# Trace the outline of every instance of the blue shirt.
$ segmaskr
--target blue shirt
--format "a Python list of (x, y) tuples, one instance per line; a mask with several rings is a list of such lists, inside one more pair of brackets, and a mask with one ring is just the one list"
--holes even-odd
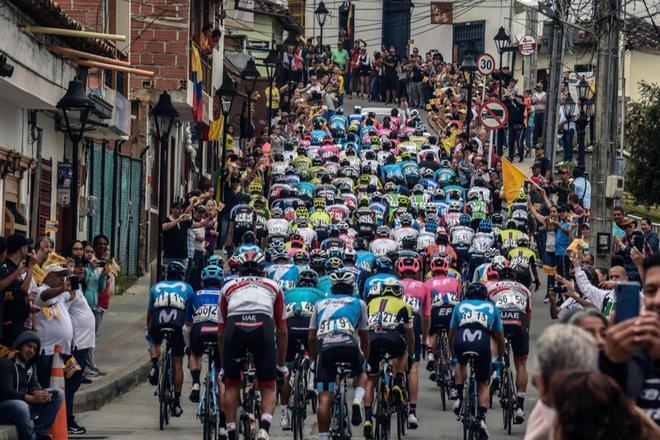
[(335, 295), (319, 301), (316, 305), (310, 321), (309, 329), (317, 329), (317, 336), (321, 341), (326, 338), (336, 336), (349, 335), (355, 338), (356, 330), (367, 330), (368, 320), (367, 310), (365, 302), (352, 296), (340, 295)]
[(185, 316), (185, 321), (195, 324), (206, 322), (218, 323), (218, 306), (220, 298), (220, 288), (202, 288), (193, 294), (187, 306)]
[[(555, 254), (555, 255), (560, 256), (564, 256), (568, 254), (566, 250), (569, 245), (569, 234), (563, 231), (559, 228), (556, 229)], [(560, 226), (563, 228), (568, 229), (572, 227), (572, 226), (568, 221), (564, 220), (560, 220)]]
[(388, 279), (398, 280), (398, 277), (392, 274), (383, 273), (379, 273), (370, 277), (365, 281), (362, 296), (365, 301), (368, 301), (370, 291), (373, 289), (376, 295), (380, 294), (380, 285), (384, 283)]
[(188, 302), (193, 295), (193, 291), (190, 285), (183, 281), (162, 281), (153, 285), (150, 290), (147, 306), (148, 310), (152, 311), (156, 309), (165, 308), (174, 308), (182, 310), (186, 310)]
[(498, 308), (492, 303), (486, 300), (464, 300), (454, 307), (450, 324), (450, 329), (458, 329), (464, 327), (476, 327), (485, 329), (492, 333), (497, 333), (503, 331), (503, 326)]
[(302, 317), (311, 318), (314, 311), (314, 307), (316, 303), (327, 296), (324, 292), (317, 288), (311, 287), (296, 287), (287, 291), (284, 297), (287, 318)]
[(296, 286), (299, 278), (299, 268), (295, 265), (286, 263), (288, 264), (272, 264), (265, 269), (266, 277), (274, 281), (278, 282), (282, 289), (285, 291)]

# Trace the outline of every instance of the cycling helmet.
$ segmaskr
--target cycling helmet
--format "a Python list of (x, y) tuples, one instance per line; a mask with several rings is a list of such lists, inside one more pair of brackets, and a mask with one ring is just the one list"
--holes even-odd
[(382, 225), (384, 226), (379, 226), (376, 231), (376, 236), (380, 238), (389, 238), (391, 233), (391, 229), (387, 226)]
[(357, 259), (357, 254), (355, 250), (351, 248), (348, 248), (344, 250), (343, 255), (343, 259), (344, 263), (346, 263), (355, 264)]
[(341, 233), (347, 233), (349, 229), (349, 226), (347, 222), (343, 221), (336, 223), (338, 229), (340, 232)]
[(332, 283), (332, 292), (335, 294), (346, 294), (348, 295), (353, 294), (355, 286), (355, 274), (352, 272), (344, 269), (340, 269), (330, 274), (330, 280)]
[(224, 265), (224, 261), (222, 257), (218, 255), (213, 255), (209, 257), (207, 261), (207, 265), (214, 265), (222, 268)]
[(339, 257), (330, 257), (325, 263), (325, 268), (327, 271), (331, 271), (333, 272), (338, 270), (344, 267), (343, 262)]
[(358, 105), (356, 105), (355, 107), (354, 105), (353, 113), (356, 114), (361, 114), (362, 110), (362, 107)]
[(415, 194), (422, 194), (424, 193), (424, 189), (423, 185), (419, 184), (415, 184), (412, 190), (412, 192)]
[(430, 266), (432, 274), (433, 273), (439, 272), (443, 274), (447, 274), (449, 269), (449, 263), (447, 259), (441, 256), (437, 256), (431, 260)]
[[(380, 296), (392, 296), (400, 298), (403, 296), (403, 286), (401, 282), (393, 278), (387, 278), (380, 286), (380, 293), (379, 291)], [(378, 292), (375, 288), (376, 292)]]
[(449, 205), (448, 211), (451, 212), (460, 212), (461, 209), (460, 204), (459, 202), (454, 201), (453, 203), (452, 201)]
[(282, 218), (284, 214), (282, 207), (276, 206), (271, 209), (271, 214), (273, 218)]
[(242, 238), (242, 244), (255, 244), (257, 240), (256, 237), (255, 233), (252, 231), (247, 231), (243, 233)]
[(214, 265), (207, 265), (202, 271), (201, 275), (201, 279), (205, 284), (209, 285), (220, 285), (224, 280), (224, 274), (222, 268), (218, 266)]
[(509, 262), (508, 261), (504, 256), (498, 255), (492, 258), (491, 267), (499, 272), (499, 270), (500, 272), (503, 268), (508, 267)]
[(409, 197), (404, 195), (400, 195), (399, 198), (399, 206), (402, 207), (407, 207), (410, 205), (410, 201)]
[(493, 215), (492, 213), (491, 219), (493, 224), (499, 225), (503, 224), (504, 219), (502, 215), (503, 214), (495, 213)]
[(419, 173), (422, 178), (433, 178), (434, 175), (434, 171), (430, 168), (425, 167), (420, 169)]
[[(304, 239), (300, 234), (296, 233), (290, 235), (290, 243), (292, 247), (304, 247)], [(295, 244), (298, 246), (293, 246)]]
[(524, 235), (521, 235), (516, 241), (517, 246), (522, 247), (529, 247), (530, 243), (530, 241), (528, 237)]
[(515, 280), (516, 278), (515, 272), (512, 268), (508, 267), (503, 267), (499, 272), (499, 278), (502, 280)]
[(295, 211), (296, 217), (301, 218), (305, 218), (309, 216), (309, 212), (307, 208), (303, 204), (302, 206), (298, 206)]
[(263, 275), (263, 266), (265, 262), (265, 257), (261, 252), (249, 251), (239, 256), (238, 271), (243, 275), (254, 275), (259, 276)]
[(276, 264), (289, 264), (291, 260), (289, 254), (285, 251), (278, 251), (271, 254), (271, 261)]
[(377, 258), (372, 267), (372, 270), (376, 273), (392, 273), (393, 269), (393, 264), (390, 258), (384, 257)]
[(311, 269), (305, 269), (300, 272), (298, 281), (297, 286), (300, 287), (316, 287), (319, 276), (315, 270)]
[(315, 208), (320, 210), (324, 210), (326, 206), (326, 202), (325, 198), (321, 197), (318, 197), (314, 198), (314, 206)]
[(294, 264), (299, 265), (305, 265), (309, 264), (310, 258), (309, 260), (309, 255), (304, 251), (300, 251), (296, 252), (293, 256), (293, 260)]
[(415, 236), (409, 235), (405, 236), (401, 239), (401, 247), (404, 249), (414, 250), (417, 244), (417, 240)]
[(468, 299), (475, 299), (486, 300), (488, 297), (488, 291), (485, 285), (481, 283), (471, 283), (467, 288), (464, 295)]
[(310, 262), (309, 264), (312, 269), (316, 271), (322, 271), (325, 269), (326, 257), (324, 252), (320, 250), (314, 250), (310, 256)]
[(479, 228), (480, 232), (486, 233), (490, 233), (492, 230), (492, 223), (490, 220), (484, 219), (486, 220), (481, 220), (479, 224)]
[(397, 189), (396, 185), (392, 182), (387, 182), (384, 187), (385, 192), (389, 193), (390, 192), (396, 192), (397, 190)]
[(459, 218), (459, 224), (462, 226), (469, 226), (471, 222), (471, 218), (469, 214), (462, 214)]
[(420, 271), (421, 265), (418, 259), (410, 257), (405, 257), (397, 260), (397, 269), (400, 274), (407, 272), (412, 272), (416, 274)]
[(312, 160), (312, 165), (315, 166), (322, 166), (323, 164), (323, 159), (320, 157), (314, 157)]
[(412, 225), (413, 219), (412, 215), (408, 212), (403, 212), (399, 217), (400, 222), (402, 226), (408, 226)]
[(514, 200), (514, 202), (524, 203), (527, 202), (527, 195), (524, 190), (525, 189), (521, 189), (516, 196)]
[(487, 267), (486, 274), (488, 280), (498, 280), (499, 278), (499, 272), (491, 265)]
[(231, 273), (236, 273), (238, 270), (240, 259), (238, 255), (233, 255), (228, 261), (228, 265), (230, 269)]
[(177, 280), (180, 281), (185, 281), (187, 273), (186, 268), (183, 264), (177, 261), (174, 261), (167, 265), (166, 271), (167, 273), (167, 279), (173, 281)]

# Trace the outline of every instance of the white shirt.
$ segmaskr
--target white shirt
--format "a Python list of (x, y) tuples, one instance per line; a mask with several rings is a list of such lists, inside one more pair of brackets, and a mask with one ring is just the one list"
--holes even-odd
[(73, 339), (73, 328), (67, 305), (70, 297), (68, 292), (63, 292), (55, 297), (47, 301), (42, 301), (41, 294), (51, 287), (44, 284), (36, 290), (35, 306), (41, 307), (41, 311), (36, 313), (37, 325), (37, 332), (41, 340), (41, 351), (46, 355), (53, 355), (55, 345), (61, 345), (63, 354), (71, 354), (71, 343)]
[(73, 328), (73, 348), (80, 350), (95, 347), (95, 317), (87, 302), (80, 288), (75, 293), (75, 297), (66, 303)]

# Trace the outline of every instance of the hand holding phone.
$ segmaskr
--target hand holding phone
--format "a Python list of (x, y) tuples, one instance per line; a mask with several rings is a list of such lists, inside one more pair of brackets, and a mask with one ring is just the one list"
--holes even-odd
[(617, 323), (639, 316), (640, 310), (640, 293), (641, 285), (637, 282), (632, 282), (621, 282), (616, 285), (614, 289), (616, 297), (615, 312), (616, 314), (615, 319)]

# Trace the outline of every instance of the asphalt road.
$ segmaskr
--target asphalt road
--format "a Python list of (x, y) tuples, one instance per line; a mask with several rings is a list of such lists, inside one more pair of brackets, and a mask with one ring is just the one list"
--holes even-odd
[[(195, 417), (196, 407), (186, 399), (190, 389), (189, 374), (186, 374), (186, 381), (182, 398), (184, 413), (180, 419), (172, 418), (171, 423), (163, 432), (158, 429), (157, 399), (153, 395), (154, 388), (145, 382), (130, 392), (105, 406), (100, 410), (78, 415), (78, 423), (87, 428), (88, 434), (78, 438), (136, 439), (153, 440), (202, 438), (201, 426)], [(455, 439), (462, 438), (462, 426), (448, 407), (447, 411), (442, 411), (438, 388), (428, 380), (428, 372), (422, 371), (418, 409), (420, 427), (414, 431), (408, 431), (407, 439)], [(525, 405), (526, 413), (530, 412), (537, 400), (539, 394), (530, 383), (537, 365), (534, 356), (534, 342), (543, 329), (551, 323), (547, 306), (543, 302), (543, 293), (545, 289), (545, 281), (542, 276), (543, 284), (533, 298), (532, 325), (530, 350), (530, 356), (528, 364), (530, 381)], [(523, 438), (524, 425), (514, 425), (512, 435), (508, 436), (503, 429), (501, 411), (498, 404), (494, 402), (494, 408), (489, 411), (487, 420), (492, 439)], [(277, 440), (292, 439), (292, 433), (282, 431), (279, 427), (280, 412), (278, 407), (275, 412), (270, 439)], [(318, 439), (315, 417), (310, 413), (306, 426), (306, 438)], [(348, 112), (356, 104), (361, 104), (364, 108), (379, 106), (367, 102), (354, 100), (344, 104)], [(528, 173), (530, 163), (527, 159), (520, 169)], [(354, 429), (354, 433), (361, 434), (361, 429)]]

